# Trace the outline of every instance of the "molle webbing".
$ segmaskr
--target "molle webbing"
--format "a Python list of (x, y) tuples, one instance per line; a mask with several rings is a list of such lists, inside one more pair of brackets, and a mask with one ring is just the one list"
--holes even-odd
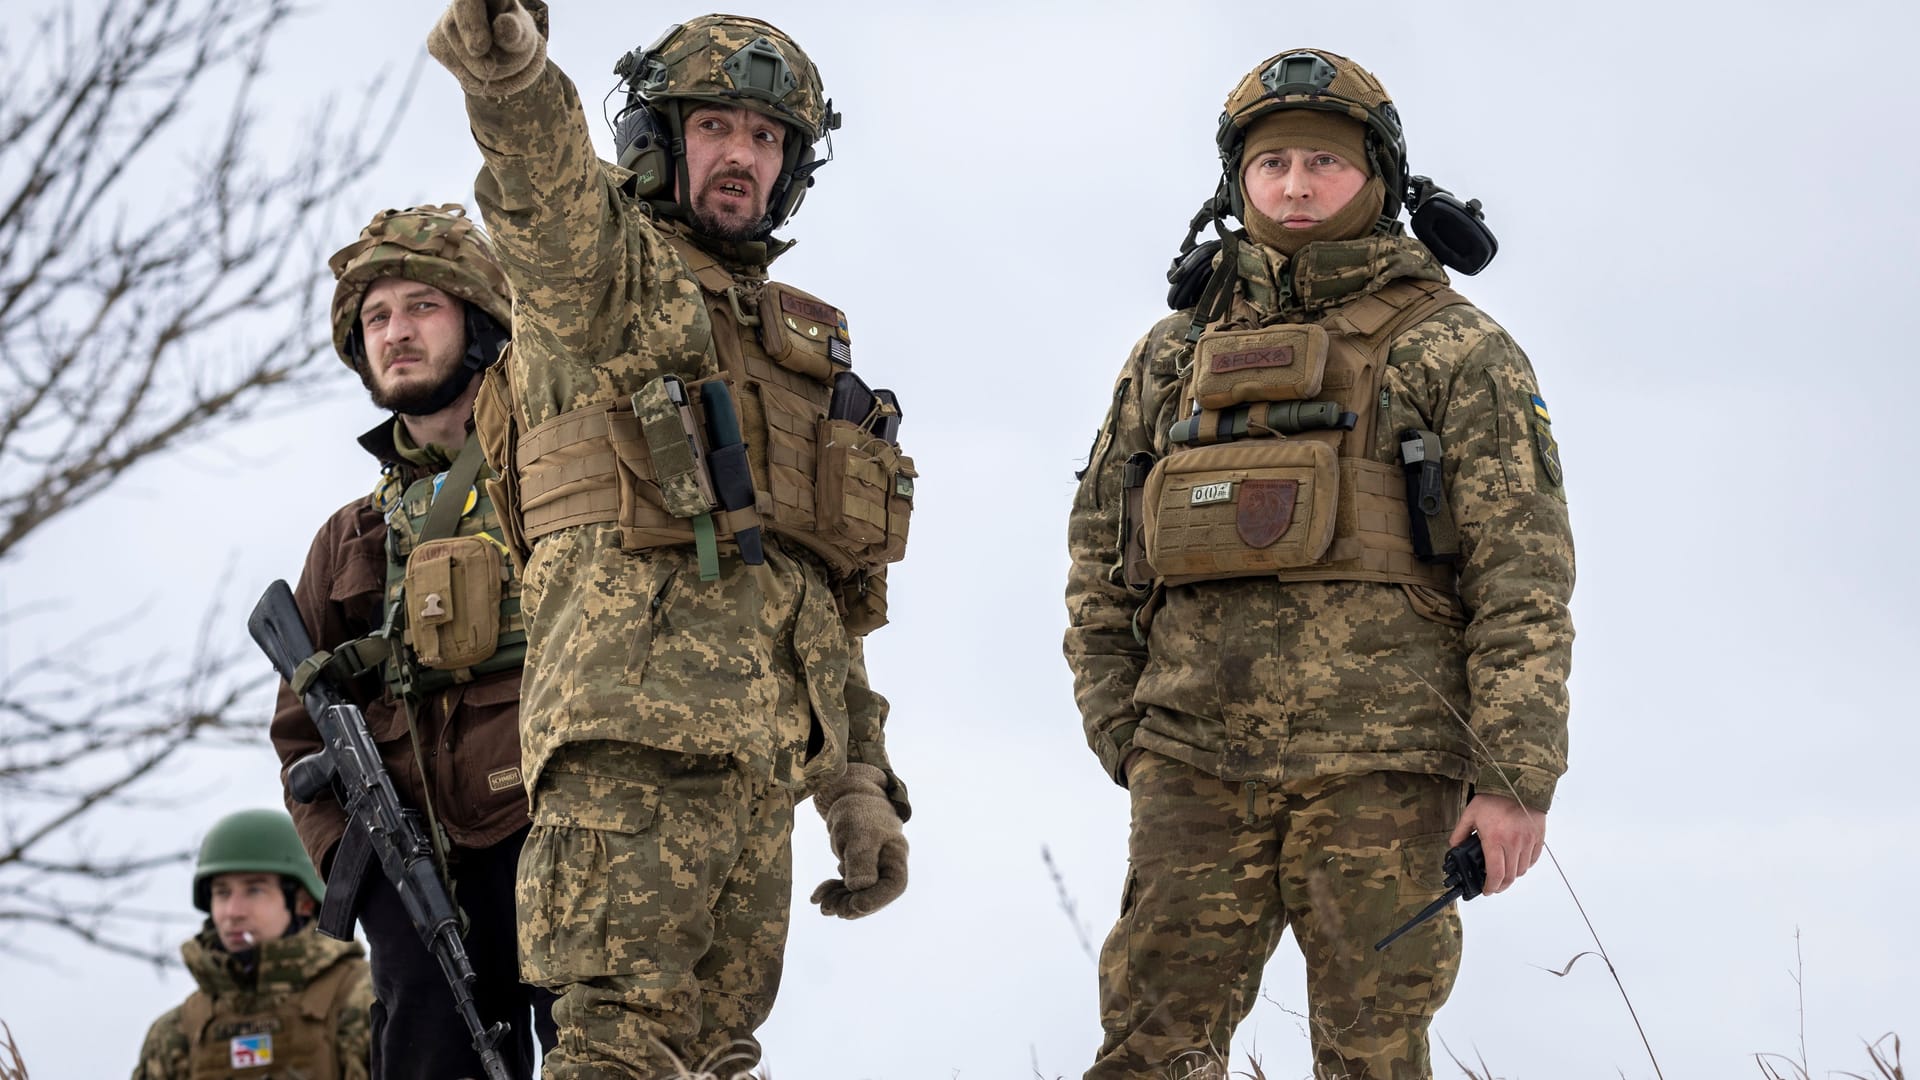
[[(1465, 298), (1440, 282), (1401, 280), (1339, 307), (1319, 323), (1327, 330), (1330, 344), (1322, 398), (1337, 399), (1341, 410), (1355, 414), (1356, 424), (1352, 430), (1306, 430), (1288, 437), (1327, 443), (1339, 451), (1334, 535), (1326, 554), (1311, 565), (1260, 573), (1284, 581), (1352, 580), (1425, 586), (1451, 596), (1456, 590), (1455, 568), (1447, 563), (1423, 563), (1415, 557), (1401, 467), (1374, 459), (1388, 354), (1395, 339), (1445, 307), (1466, 303)], [(1194, 414), (1192, 429), (1212, 433), (1222, 421), (1211, 410)], [(1163, 584), (1184, 584), (1224, 575), (1162, 576)], [(1193, 407), (1190, 377), (1180, 415), (1187, 416)]]
[[(521, 437), (517, 449), (520, 477), (522, 530), (530, 543), (542, 536), (576, 525), (617, 522), (622, 530), (622, 547), (628, 550), (695, 542), (692, 521), (670, 515), (664, 507), (641, 428), (629, 405), (595, 405), (562, 413)], [(748, 513), (713, 512), (717, 537), (730, 539), (735, 528), (755, 524)]]

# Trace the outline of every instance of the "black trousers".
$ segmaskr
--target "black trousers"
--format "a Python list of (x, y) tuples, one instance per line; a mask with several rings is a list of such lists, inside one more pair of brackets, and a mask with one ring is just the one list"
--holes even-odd
[[(371, 974), (376, 998), (371, 1017), (372, 1080), (444, 1080), (485, 1075), (441, 967), (420, 941), (393, 886), (375, 868), (363, 884), (359, 919), (370, 949)], [(455, 898), (469, 919), (465, 945), (477, 979), (474, 989), (475, 1005), (484, 1026), (504, 1021), (510, 1030), (497, 1046), (510, 1075), (520, 1080), (534, 1077), (534, 1038), (547, 1051), (557, 1038), (550, 1012), (554, 995), (519, 981), (514, 889), (518, 858), (528, 830), (524, 829), (500, 843), (484, 849), (455, 848), (449, 853)]]

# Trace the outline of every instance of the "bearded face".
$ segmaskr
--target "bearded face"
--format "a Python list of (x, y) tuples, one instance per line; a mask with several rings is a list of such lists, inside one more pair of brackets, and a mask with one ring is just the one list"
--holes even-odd
[(703, 233), (728, 240), (749, 240), (759, 237), (767, 214), (771, 188), (780, 175), (788, 132), (786, 124), (761, 113), (741, 107), (701, 105), (688, 112), (684, 127), (688, 186), (693, 194), (690, 203), (695, 221)]
[(421, 415), (432, 412), (443, 388), (452, 380), (465, 377), (462, 368), (466, 343), (464, 302), (430, 285), (404, 278), (385, 277), (371, 284), (361, 305), (360, 324), (366, 359), (356, 368), (376, 407), (407, 415)]

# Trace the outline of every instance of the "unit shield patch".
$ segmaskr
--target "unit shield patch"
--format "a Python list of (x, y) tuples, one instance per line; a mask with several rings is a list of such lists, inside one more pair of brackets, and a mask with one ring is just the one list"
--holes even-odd
[(1299, 480), (1253, 480), (1242, 481), (1236, 524), (1237, 535), (1251, 548), (1265, 548), (1275, 543), (1290, 528), (1299, 488)]

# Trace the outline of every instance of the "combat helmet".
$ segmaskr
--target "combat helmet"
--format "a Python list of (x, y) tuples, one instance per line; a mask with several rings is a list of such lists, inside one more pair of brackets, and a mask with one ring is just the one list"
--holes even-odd
[(1382, 177), (1386, 191), (1381, 220), (1396, 219), (1408, 187), (1405, 144), (1398, 112), (1383, 86), (1372, 74), (1346, 57), (1321, 50), (1293, 50), (1268, 58), (1246, 75), (1228, 97), (1215, 134), (1230, 200), (1228, 212), (1237, 218), (1243, 216), (1244, 200), (1241, 177), (1242, 155), (1247, 129), (1259, 118), (1283, 109), (1314, 109), (1344, 114), (1366, 127), (1366, 153), (1374, 174)]
[(370, 284), (383, 277), (400, 277), (429, 284), (465, 302), (468, 346), (463, 371), (425, 412), (437, 411), (460, 394), (474, 374), (495, 362), (508, 336), (512, 310), (511, 288), (485, 233), (460, 204), (450, 203), (379, 211), (355, 241), (332, 255), (328, 263), (337, 281), (330, 313), (334, 346), (341, 359), (358, 373), (367, 358), (360, 323), (360, 308)]
[(286, 890), (289, 910), (294, 910), (295, 886), (302, 887), (317, 901), (324, 899), (325, 889), (298, 836), (290, 816), (281, 810), (258, 809), (235, 812), (217, 821), (201, 843), (193, 880), (193, 901), (196, 908), (210, 913), (212, 878), (226, 873), (271, 873), (279, 875)]
[[(613, 122), (619, 165), (634, 172), (634, 195), (673, 206), (681, 218), (692, 219), (684, 150), (685, 117), (698, 103), (744, 107), (785, 123), (789, 129), (781, 172), (771, 188), (761, 237), (784, 224), (799, 207), (815, 171), (831, 159), (830, 133), (841, 126), (841, 117), (825, 96), (817, 68), (789, 36), (766, 22), (741, 16), (712, 14), (670, 27), (653, 45), (629, 51), (613, 69), (627, 92), (627, 103)], [(816, 159), (815, 144), (827, 141), (828, 156)]]
[(1245, 197), (1241, 173), (1247, 130), (1262, 117), (1283, 109), (1317, 109), (1347, 116), (1363, 125), (1368, 163), (1383, 183), (1383, 203), (1375, 231), (1397, 233), (1399, 212), (1406, 207), (1412, 231), (1444, 265), (1469, 275), (1483, 269), (1498, 251), (1498, 242), (1486, 225), (1479, 200), (1461, 201), (1427, 177), (1411, 175), (1399, 112), (1376, 76), (1347, 57), (1319, 49), (1293, 49), (1267, 58), (1239, 81), (1225, 102), (1215, 136), (1223, 171), (1215, 195), (1201, 205), (1168, 272), (1170, 307), (1179, 310), (1197, 303), (1222, 240), (1198, 243), (1199, 231), (1211, 222), (1224, 239), (1223, 217), (1245, 220)]

